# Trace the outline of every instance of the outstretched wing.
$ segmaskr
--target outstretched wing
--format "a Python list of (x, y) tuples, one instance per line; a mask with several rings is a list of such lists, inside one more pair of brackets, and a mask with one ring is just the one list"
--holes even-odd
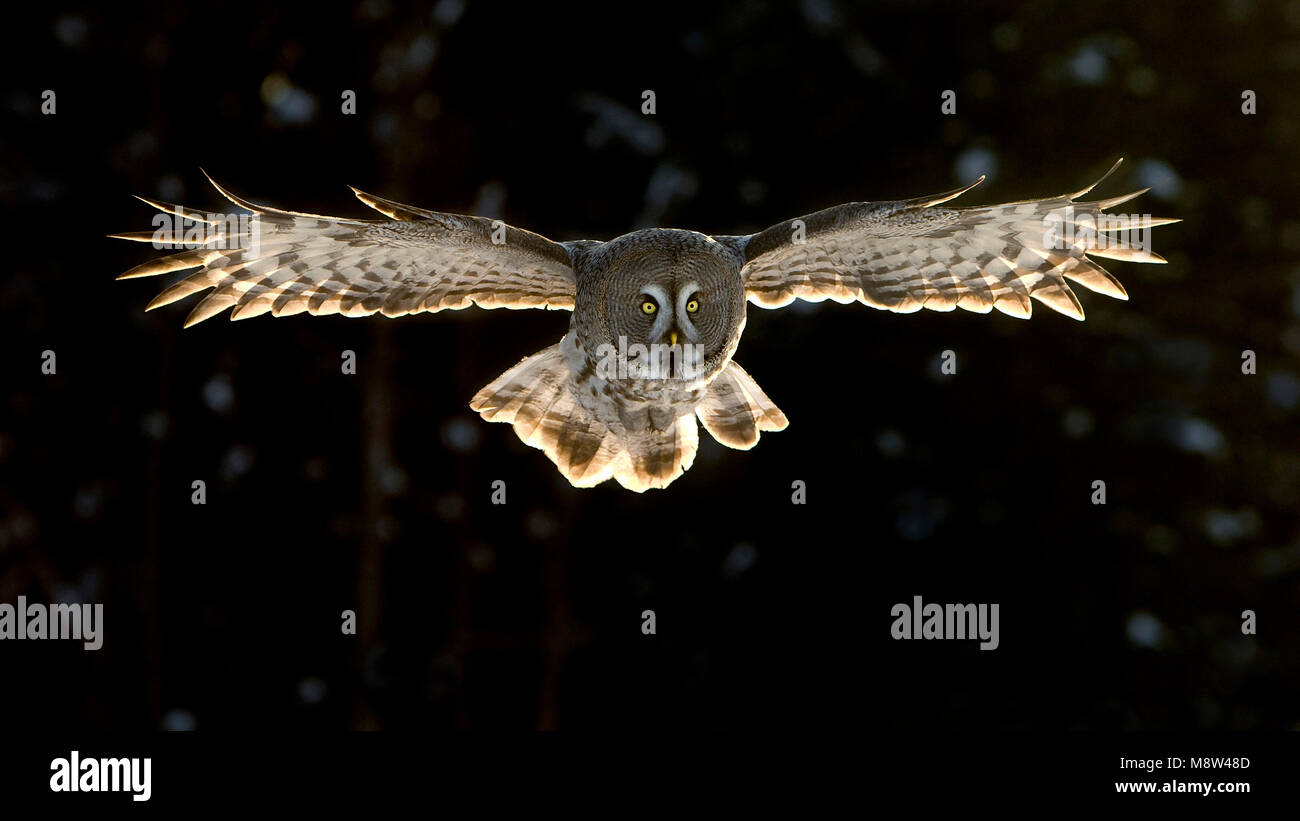
[(857, 302), (896, 312), (963, 309), (986, 314), (993, 308), (1015, 317), (1029, 318), (1032, 298), (1082, 321), (1083, 309), (1066, 279), (1120, 300), (1128, 297), (1120, 282), (1088, 256), (1143, 262), (1166, 261), (1132, 237), (1149, 238), (1151, 227), (1180, 221), (1136, 215), (1109, 226), (1114, 217), (1101, 212), (1145, 193), (1146, 189), (1107, 200), (1076, 202), (1118, 167), (1118, 161), (1102, 179), (1082, 191), (1053, 198), (973, 208), (937, 208), (983, 181), (945, 194), (905, 201), (845, 204), (815, 213), (794, 222), (778, 224), (748, 238), (742, 272), (749, 301), (766, 308), (779, 308), (795, 300)]
[(219, 193), (252, 215), (205, 214), (167, 203), (140, 199), (177, 219), (158, 217), (159, 230), (111, 236), (187, 249), (143, 264), (117, 277), (123, 279), (198, 268), (159, 294), (146, 308), (152, 309), (212, 288), (187, 316), (187, 327), (233, 307), (232, 320), (268, 313), (281, 316), (304, 312), (361, 316), (381, 312), (386, 316), (478, 306), (482, 307), (573, 309), (577, 283), (567, 245), (480, 217), (443, 214), (396, 203), (352, 189), (360, 199), (390, 220), (356, 220), (285, 211), (244, 201), (212, 181)]

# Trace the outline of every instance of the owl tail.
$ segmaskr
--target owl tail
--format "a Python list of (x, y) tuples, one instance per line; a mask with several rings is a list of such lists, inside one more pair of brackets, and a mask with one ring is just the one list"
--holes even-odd
[(521, 361), (478, 392), (469, 405), (487, 421), (511, 423), (516, 434), (525, 444), (543, 450), (575, 487), (591, 487), (613, 477), (624, 487), (637, 492), (665, 487), (689, 468), (695, 457), (698, 435), (694, 416), (688, 415), (669, 420), (662, 430), (649, 429), (620, 436), (592, 415), (575, 397), (571, 373), (557, 344)]
[(744, 369), (733, 360), (710, 385), (708, 392), (697, 407), (697, 413), (706, 430), (719, 442), (730, 447), (743, 450), (751, 449), (758, 442), (761, 431), (780, 431), (787, 427), (788, 421), (783, 412), (772, 402)]

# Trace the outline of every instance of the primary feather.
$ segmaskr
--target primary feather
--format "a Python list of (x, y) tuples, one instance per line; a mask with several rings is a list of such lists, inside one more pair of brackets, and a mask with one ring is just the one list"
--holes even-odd
[[(286, 211), (249, 202), (212, 183), (229, 201), (252, 213), (245, 230), (235, 232), (231, 222), (206, 218), (205, 247), (189, 249), (136, 267), (118, 278), (131, 278), (199, 268), (161, 293), (147, 306), (150, 310), (211, 288), (186, 319), (186, 328), (231, 308), (233, 320), (270, 313), (277, 317), (301, 313), (363, 316), (381, 312), (387, 316), (470, 307), (573, 309), (575, 281), (568, 249), (543, 237), (483, 218), (426, 211), (357, 192), (359, 198), (392, 220), (358, 220)], [(202, 216), (179, 207), (145, 200), (168, 214)], [(150, 240), (149, 233), (117, 237)]]

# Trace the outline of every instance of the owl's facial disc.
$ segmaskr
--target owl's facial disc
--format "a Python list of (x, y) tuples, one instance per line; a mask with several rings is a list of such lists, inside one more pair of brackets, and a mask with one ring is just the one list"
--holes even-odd
[(661, 363), (673, 376), (651, 376), (646, 378), (696, 379), (690, 373), (709, 375), (724, 367), (737, 342), (744, 319), (744, 290), (736, 268), (704, 239), (666, 231), (658, 235), (659, 246), (631, 245), (626, 252), (614, 254), (604, 273), (600, 293), (606, 304), (593, 315), (600, 316), (599, 334), (584, 341), (592, 356), (604, 344), (628, 358), (665, 357)]

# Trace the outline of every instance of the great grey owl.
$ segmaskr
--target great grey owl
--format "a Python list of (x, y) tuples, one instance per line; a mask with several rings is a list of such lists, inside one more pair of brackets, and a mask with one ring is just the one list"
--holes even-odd
[[(1144, 192), (1091, 202), (1075, 201), (1094, 187), (1052, 198), (972, 208), (939, 207), (983, 181), (940, 195), (900, 201), (846, 203), (745, 236), (711, 236), (688, 230), (654, 228), (635, 231), (609, 241), (556, 242), (487, 218), (431, 212), (353, 190), (358, 198), (388, 219), (360, 220), (290, 212), (247, 202), (212, 182), (219, 192), (250, 215), (205, 214), (141, 197), (159, 210), (155, 231), (112, 235), (187, 250), (139, 265), (118, 278), (130, 278), (198, 268), (164, 290), (147, 307), (152, 309), (208, 289), (184, 323), (187, 327), (233, 307), (231, 319), (298, 313), (395, 316), (468, 307), (572, 309), (568, 331), (558, 343), (526, 358), (476, 393), (469, 405), (487, 421), (510, 422), (521, 441), (544, 451), (573, 485), (586, 488), (612, 478), (633, 491), (665, 487), (692, 465), (698, 442), (697, 419), (721, 444), (744, 451), (757, 443), (761, 431), (782, 431), (788, 420), (733, 357), (745, 326), (747, 301), (770, 309), (798, 300), (857, 302), (895, 312), (970, 310), (1029, 318), (1032, 298), (1081, 321), (1083, 311), (1066, 279), (1120, 300), (1128, 298), (1121, 284), (1090, 256), (1142, 262), (1164, 262), (1143, 243), (1106, 241), (1119, 229), (1149, 236), (1150, 227), (1177, 221), (1140, 215), (1120, 220), (1101, 212)], [(186, 230), (167, 232), (167, 214)]]

